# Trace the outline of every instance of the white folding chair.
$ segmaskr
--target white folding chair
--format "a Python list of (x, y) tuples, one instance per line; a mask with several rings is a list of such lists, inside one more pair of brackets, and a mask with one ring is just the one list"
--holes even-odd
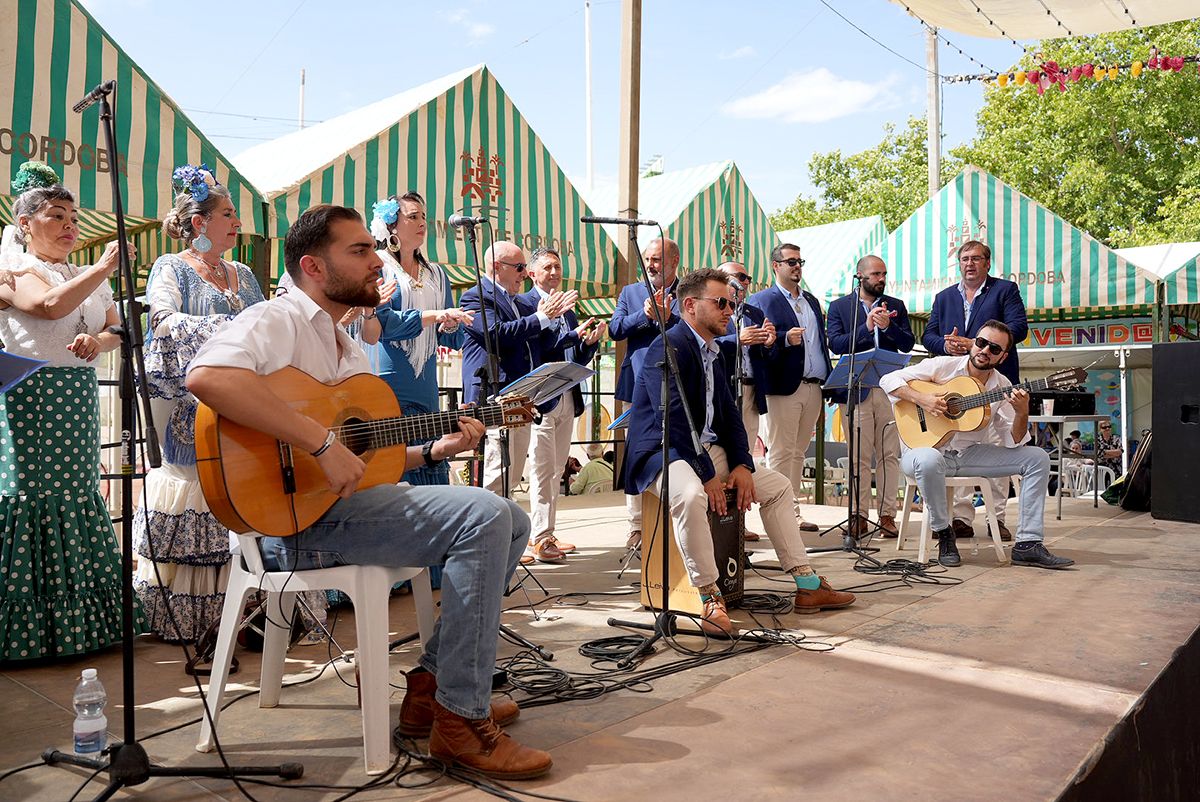
[(277, 707), (281, 690), (284, 664), (297, 592), (337, 589), (347, 594), (354, 605), (357, 639), (355, 662), (358, 670), (367, 774), (382, 774), (389, 766), (391, 753), (388, 666), (388, 617), (390, 592), (397, 582), (411, 580), (421, 642), (427, 643), (434, 629), (434, 608), (428, 571), (424, 568), (388, 568), (380, 566), (354, 565), (297, 571), (267, 571), (264, 565), (255, 533), (237, 535), (241, 554), (234, 553), (206, 698), (211, 715), (211, 726), (207, 716), (202, 717), (197, 751), (208, 752), (214, 749), (213, 729), (217, 726), (236, 638), (247, 597), (258, 589), (267, 593), (259, 703), (261, 708)]
[[(947, 504), (952, 505), (953, 489), (959, 487), (966, 487), (980, 490), (983, 495), (986, 515), (998, 561), (1003, 564), (1007, 561), (997, 519), (995, 515), (990, 480), (982, 477), (946, 477)], [(906, 481), (897, 540), (897, 550), (902, 550), (909, 538), (907, 529), (915, 493), (918, 489), (916, 479), (905, 475)], [(931, 539), (930, 506), (926, 498), (919, 536), (918, 561), (922, 563), (926, 561), (928, 545)]]

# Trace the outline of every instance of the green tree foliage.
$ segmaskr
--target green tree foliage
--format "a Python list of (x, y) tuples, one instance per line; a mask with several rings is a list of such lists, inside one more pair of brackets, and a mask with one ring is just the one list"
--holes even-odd
[[(809, 163), (810, 178), (820, 191), (820, 200), (799, 196), (793, 203), (770, 216), (777, 231), (880, 214), (889, 230), (899, 225), (928, 198), (926, 120), (912, 116), (901, 131), (892, 123), (885, 124), (883, 140), (875, 147), (846, 156), (839, 150), (814, 154)], [(942, 161), (942, 182), (947, 181), (961, 169), (961, 163), (953, 157)]]
[[(1200, 240), (1200, 77), (1195, 64), (1187, 64), (1180, 73), (1147, 70), (1137, 79), (1124, 67), (1115, 81), (1082, 79), (1062, 92), (1053, 85), (1040, 96), (1031, 86), (988, 87), (974, 142), (953, 151), (957, 158), (985, 169), (1103, 241), (1120, 246), (1179, 240)], [(1135, 31), (1044, 41), (1019, 65), (1022, 70), (1037, 68), (1041, 61), (1052, 60), (1062, 67), (1147, 62), (1152, 43), (1166, 56), (1194, 55), (1200, 34), (1200, 21), (1194, 20)]]

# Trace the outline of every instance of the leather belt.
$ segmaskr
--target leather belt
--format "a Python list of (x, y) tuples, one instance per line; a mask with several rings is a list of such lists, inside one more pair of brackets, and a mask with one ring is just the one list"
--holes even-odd
[(803, 377), (800, 382), (804, 383), (822, 385), (825, 381), (822, 379), (815, 378), (809, 377)]

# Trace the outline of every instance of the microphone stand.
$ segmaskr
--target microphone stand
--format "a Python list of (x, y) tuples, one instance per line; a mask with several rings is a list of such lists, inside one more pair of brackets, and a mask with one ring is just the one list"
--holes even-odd
[[(43, 751), (42, 758), (47, 765), (69, 764), (99, 771), (108, 770), (109, 783), (95, 800), (107, 800), (123, 788), (141, 784), (156, 776), (228, 778), (236, 782), (237, 776), (278, 776), (290, 780), (303, 775), (302, 764), (292, 763), (268, 767), (153, 767), (143, 746), (137, 741), (135, 714), (134, 603), (132, 575), (133, 552), (132, 543), (134, 444), (137, 393), (134, 366), (138, 368), (137, 375), (146, 376), (142, 351), (141, 306), (137, 301), (128, 250), (124, 210), (116, 169), (117, 161), (114, 114), (108, 95), (115, 95), (116, 80), (100, 85), (73, 108), (78, 113), (97, 102), (101, 105), (100, 117), (109, 161), (119, 258), (116, 299), (120, 324), (108, 329), (120, 338), (121, 459), (122, 633), (123, 709), (124, 740), (107, 747), (108, 759), (83, 757), (51, 748)], [(140, 395), (146, 435), (147, 461), (150, 467), (160, 467), (161, 459), (146, 386), (143, 381)], [(205, 698), (205, 715), (210, 715)]]
[[(669, 608), (670, 544), (667, 540), (668, 528), (671, 524), (669, 478), (670, 452), (670, 426), (671, 386), (672, 380), (679, 394), (696, 453), (701, 451), (698, 432), (683, 385), (679, 380), (679, 370), (674, 351), (667, 340), (669, 312), (665, 314), (660, 304), (651, 303), (664, 345), (664, 360), (659, 365), (662, 377), (660, 399), (662, 412), (661, 475), (659, 502), (659, 535), (664, 541), (660, 544), (661, 564), (661, 586), (660, 609), (655, 620), (653, 634), (646, 638), (628, 655), (616, 664), (622, 670), (632, 666), (644, 655), (651, 651), (655, 642), (677, 633), (674, 623), (676, 616)], [(629, 228), (630, 250), (637, 254), (642, 280), (650, 299), (654, 298), (655, 292), (637, 243), (636, 230), (642, 221), (622, 220)], [(609, 626), (643, 628), (639, 623), (610, 618), (607, 622)], [(658, 225), (660, 241), (665, 241), (665, 234)], [(703, 632), (689, 633), (707, 637)]]

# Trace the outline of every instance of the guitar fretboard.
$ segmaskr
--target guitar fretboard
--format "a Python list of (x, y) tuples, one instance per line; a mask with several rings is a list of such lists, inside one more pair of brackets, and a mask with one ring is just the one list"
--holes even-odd
[(1046, 389), (1050, 386), (1048, 378), (1042, 378), (1003, 388), (987, 391), (977, 394), (960, 398), (956, 402), (956, 407), (960, 411), (988, 405), (995, 402), (1007, 399), (1014, 389), (1033, 391)]
[(348, 444), (367, 438), (367, 449), (374, 449), (434, 439), (459, 429), (459, 417), (470, 417), (479, 420), (488, 428), (500, 426), (504, 421), (504, 406), (497, 404), (484, 407), (477, 407), (450, 411), (355, 422), (334, 428), (335, 433), (342, 442)]

